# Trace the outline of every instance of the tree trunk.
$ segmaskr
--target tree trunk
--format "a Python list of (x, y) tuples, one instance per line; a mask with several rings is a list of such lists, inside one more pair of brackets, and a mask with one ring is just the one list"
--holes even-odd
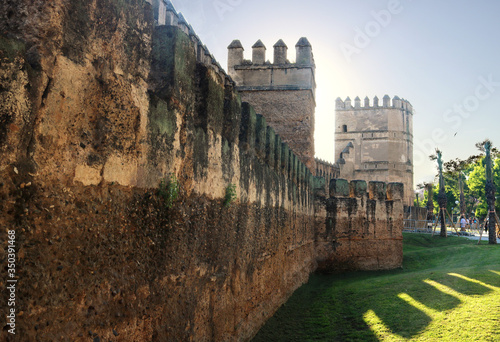
[(427, 207), (427, 221), (433, 220), (433, 212), (434, 208), (433, 199), (433, 193), (432, 184), (428, 184), (427, 187), (428, 194)]
[(438, 202), (440, 209), (440, 214), (441, 230), (440, 235), (441, 237), (445, 237), (447, 236), (445, 218), (445, 213), (447, 202), (446, 194), (445, 193), (444, 189), (440, 189), (438, 196)]
[(495, 188), (491, 180), (487, 180), (486, 185), (486, 195), (488, 211), (489, 221), (488, 229), (489, 231), (489, 244), (497, 244), (496, 230), (496, 226), (497, 222), (496, 223), (495, 206)]

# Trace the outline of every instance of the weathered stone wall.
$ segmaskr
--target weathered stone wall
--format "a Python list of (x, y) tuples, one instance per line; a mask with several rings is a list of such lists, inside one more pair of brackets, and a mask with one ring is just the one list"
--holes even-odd
[[(23, 0), (0, 4), (0, 122), (0, 226), (16, 231), (16, 336), (1, 330), (3, 341), (97, 340), (150, 341), (248, 340), (322, 261), (330, 260), (332, 238), (322, 180), (315, 177), (256, 111), (235, 93), (232, 81), (215, 62), (188, 25), (165, 3), (165, 15), (154, 14), (152, 6), (143, 0), (99, 0), (94, 2)], [(6, 241), (0, 250), (0, 264), (6, 266)], [(237, 199), (225, 200), (227, 192), (234, 188)], [(154, 27), (154, 21), (164, 20), (172, 25)], [(2, 272), (0, 287), (5, 289), (7, 276)], [(0, 315), (5, 318), (8, 306), (1, 306)], [(386, 220), (387, 212), (380, 213), (379, 220)], [(8, 291), (1, 291), (5, 304)], [(0, 240), (7, 241), (5, 229)]]
[[(16, 230), (18, 259), (17, 334), (9, 340), (86, 340), (93, 338), (139, 341), (150, 340), (245, 340), (252, 336), (265, 321), (315, 269), (313, 179), (310, 172), (252, 108), (242, 103), (224, 74), (207, 55), (183, 23), (154, 28), (152, 7), (143, 1), (108, 1), (92, 3), (68, 2), (3, 4), (2, 39), (2, 91), (1, 226)], [(161, 180), (168, 180), (172, 173), (180, 183), (179, 197), (169, 209), (158, 187)], [(234, 184), (237, 197), (228, 207), (223, 199), (230, 184)], [(3, 244), (0, 254), (4, 266), (6, 254)], [(1, 307), (3, 318), (7, 307)]]
[(277, 91), (248, 91), (240, 92), (242, 100), (251, 103), (257, 112), (263, 115), (268, 122), (299, 157), (302, 162), (311, 170), (315, 170), (314, 149), (314, 114), (315, 102), (310, 90), (281, 90)]
[[(335, 179), (330, 182), (330, 190), (329, 197), (326, 201), (326, 208), (327, 216), (325, 230), (318, 239), (318, 245), (324, 249), (325, 260), (319, 260), (319, 269), (330, 272), (336, 270), (370, 270), (393, 269), (402, 266), (403, 190), (403, 185), (399, 183), (368, 182), (368, 186), (365, 181), (348, 181), (341, 179)], [(320, 240), (326, 241), (321, 245)]]

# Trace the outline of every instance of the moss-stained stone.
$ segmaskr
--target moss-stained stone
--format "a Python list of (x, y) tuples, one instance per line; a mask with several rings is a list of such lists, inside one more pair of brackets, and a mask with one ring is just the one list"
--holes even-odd
[(159, 97), (167, 100), (173, 96), (184, 102), (183, 105), (188, 106), (192, 96), (195, 94), (196, 86), (196, 60), (191, 40), (179, 28), (170, 26), (159, 26), (154, 29), (153, 38), (152, 61), (152, 71), (151, 78)]
[(281, 172), (282, 168), (282, 141), (280, 136), (276, 134), (275, 137), (275, 162), (274, 160), (275, 165), (275, 169), (277, 172)]
[(274, 129), (268, 125), (266, 133), (266, 161), (270, 166), (274, 168), (275, 164), (275, 160), (276, 146), (275, 148), (276, 135)]
[(25, 48), (25, 43), (19, 40), (14, 39), (5, 37), (0, 34), (0, 59), (3, 63), (8, 62), (13, 62), (16, 57), (24, 55), (26, 47)]
[(388, 183), (387, 186), (387, 199), (392, 201), (397, 200), (402, 200), (404, 197), (404, 184), (402, 183)]
[(347, 180), (343, 179), (332, 179), (329, 186), (330, 192), (330, 197), (349, 197), (350, 191), (349, 183)]
[(381, 182), (369, 182), (368, 185), (369, 198), (373, 200), (384, 200), (386, 199), (387, 191), (387, 183)]
[(205, 178), (207, 176), (209, 159), (208, 161), (208, 151), (209, 147), (208, 143), (207, 134), (202, 128), (196, 128), (194, 132), (193, 153), (193, 164), (195, 177), (200, 180)]
[(154, 96), (152, 96), (149, 119), (150, 127), (152, 134), (156, 136), (161, 135), (165, 135), (171, 145), (172, 141), (173, 143), (174, 136), (177, 130), (176, 114), (173, 111), (169, 110), (168, 106), (166, 102)]
[(239, 134), (239, 128), (241, 124), (241, 107), (242, 105), (240, 96), (235, 92), (232, 86), (225, 86), (224, 105), (224, 112), (223, 127), (222, 136), (227, 139), (231, 143), (235, 144), (238, 142)]
[(350, 193), (351, 197), (363, 197), (367, 192), (367, 185), (366, 181), (362, 180), (356, 180), (350, 182)]
[(255, 145), (257, 154), (259, 158), (263, 161), (265, 160), (265, 153), (266, 135), (267, 125), (265, 117), (259, 114), (257, 114), (256, 121), (256, 138)]
[(245, 149), (252, 149), (255, 147), (256, 135), (256, 131), (257, 117), (255, 111), (251, 105), (247, 103), (242, 103), (242, 111), (240, 132), (239, 139), (241, 144), (242, 142)]
[(216, 134), (221, 135), (224, 123), (224, 88), (216, 82), (212, 74), (212, 71), (205, 66), (198, 64), (197, 68), (198, 90), (198, 97), (197, 101), (198, 105), (197, 114), (195, 117), (195, 125), (206, 130), (210, 129)]
[(288, 146), (286, 143), (282, 142), (281, 147), (281, 168), (282, 168), (285, 175), (289, 175), (290, 153), (290, 151)]

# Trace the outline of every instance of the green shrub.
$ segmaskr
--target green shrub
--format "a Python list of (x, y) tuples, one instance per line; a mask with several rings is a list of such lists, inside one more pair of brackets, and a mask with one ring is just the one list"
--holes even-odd
[(227, 207), (228, 205), (229, 207), (231, 203), (236, 200), (237, 197), (236, 192), (236, 185), (234, 184), (229, 184), (226, 188), (225, 194), (224, 201), (223, 205)]
[(174, 174), (170, 174), (170, 176), (166, 177), (160, 181), (159, 189), (157, 194), (164, 199), (165, 205), (168, 209), (172, 208), (173, 204), (179, 196), (180, 186), (179, 182)]

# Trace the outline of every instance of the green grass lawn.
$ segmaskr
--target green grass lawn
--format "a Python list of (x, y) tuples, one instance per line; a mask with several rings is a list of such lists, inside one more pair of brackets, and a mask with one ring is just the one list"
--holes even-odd
[(404, 235), (404, 256), (403, 269), (384, 272), (356, 272), (337, 275), (312, 274), (309, 282), (298, 290), (294, 294), (262, 328), (253, 341), (456, 341), (500, 341), (500, 245), (487, 245), (486, 241), (477, 246), (477, 241), (454, 237), (442, 238), (435, 236), (408, 233)]

